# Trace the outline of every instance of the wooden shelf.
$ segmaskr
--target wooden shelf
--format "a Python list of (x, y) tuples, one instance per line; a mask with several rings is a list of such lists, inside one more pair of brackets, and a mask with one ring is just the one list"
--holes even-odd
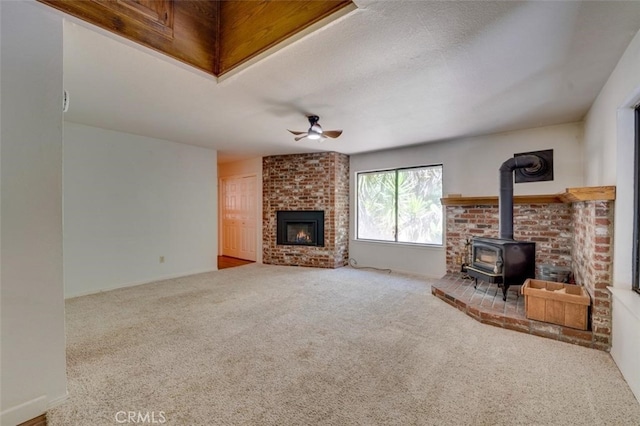
[(567, 188), (565, 193), (561, 194), (560, 195), (564, 202), (577, 202), (584, 201), (607, 200), (615, 200), (616, 194), (616, 186), (600, 186), (598, 187), (589, 187)]
[[(595, 187), (567, 188), (564, 193), (557, 194), (535, 195), (518, 195), (514, 196), (514, 204), (539, 204), (568, 203), (584, 201), (607, 200), (615, 200), (615, 186), (600, 186)], [(486, 196), (464, 197), (460, 195), (449, 195), (440, 199), (443, 206), (449, 206), (493, 205), (498, 205), (498, 196)]]

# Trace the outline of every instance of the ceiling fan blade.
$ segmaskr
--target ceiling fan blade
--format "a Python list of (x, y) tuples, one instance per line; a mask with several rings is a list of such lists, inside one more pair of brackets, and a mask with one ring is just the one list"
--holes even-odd
[(323, 132), (323, 136), (329, 137), (332, 138), (336, 138), (340, 136), (343, 132), (342, 130), (328, 130)]
[(286, 129), (290, 132), (295, 135), (307, 134), (306, 133), (308, 132), (300, 131), (293, 131), (288, 129)]
[(296, 137), (296, 138), (293, 139), (296, 141), (298, 141), (302, 139), (307, 137), (308, 135), (305, 131), (304, 135)]

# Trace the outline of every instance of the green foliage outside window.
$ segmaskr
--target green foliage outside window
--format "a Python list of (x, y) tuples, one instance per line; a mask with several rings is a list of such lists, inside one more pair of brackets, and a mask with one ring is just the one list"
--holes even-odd
[(361, 239), (422, 244), (442, 244), (443, 224), (443, 214), (440, 199), (442, 195), (442, 165), (359, 173), (357, 177), (357, 238)]

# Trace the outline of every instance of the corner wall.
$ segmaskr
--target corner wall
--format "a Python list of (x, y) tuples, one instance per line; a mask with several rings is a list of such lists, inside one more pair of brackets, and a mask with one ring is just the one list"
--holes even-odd
[[(576, 284), (583, 286), (588, 292), (592, 300), (588, 339), (580, 344), (588, 343), (589, 347), (608, 351), (611, 347), (611, 295), (607, 288), (610, 284), (612, 259), (611, 246), (613, 202), (607, 201), (585, 201), (569, 203), (514, 204), (514, 236), (516, 240), (536, 242), (536, 265), (547, 264), (570, 267)], [(498, 234), (498, 205), (447, 205), (446, 210), (446, 223), (447, 273), (458, 273), (466, 253), (465, 241), (472, 237), (489, 237), (496, 238)]]
[[(263, 228), (264, 232), (263, 253), (263, 262), (269, 264), (322, 267), (327, 268), (338, 268), (346, 265), (348, 261), (349, 187), (349, 156), (334, 152), (263, 157)], [(276, 212), (280, 210), (323, 210), (325, 214), (324, 226), (325, 234), (325, 247), (276, 245)]]
[(611, 349), (611, 323), (612, 319), (611, 304), (611, 294), (607, 288), (611, 285), (612, 269), (613, 202), (607, 201), (585, 201), (573, 203), (572, 208), (572, 221), (574, 225), (572, 248), (572, 269), (577, 283), (584, 286), (590, 294), (592, 302), (590, 322), (594, 337), (595, 348)]
[(640, 364), (637, 359), (640, 352), (640, 296), (631, 290), (632, 270), (633, 219), (635, 215), (633, 205), (634, 183), (633, 171), (634, 147), (634, 120), (633, 107), (640, 102), (640, 32), (638, 32), (629, 45), (585, 118), (585, 183), (590, 186), (607, 185), (616, 185), (613, 245), (613, 286), (609, 288), (612, 294), (612, 343), (611, 354), (636, 397), (640, 402)]
[(21, 423), (38, 416), (67, 398), (64, 314), (62, 223), (62, 137), (63, 49), (62, 18), (47, 7), (31, 1), (1, 1), (0, 6), (1, 55), (0, 64), (0, 145), (1, 217), (0, 264), (1, 293), (0, 321), (1, 325), (0, 424), (9, 426)]
[(217, 176), (216, 151), (209, 149), (65, 122), (64, 153), (64, 257), (66, 298), (168, 278), (216, 270), (218, 246), (217, 223)]
[[(355, 172), (425, 165), (443, 164), (443, 195), (455, 193), (465, 196), (496, 196), (499, 191), (499, 166), (515, 153), (549, 149), (554, 149), (554, 181), (520, 184), (514, 186), (515, 195), (545, 194), (562, 193), (568, 187), (582, 187), (582, 123), (565, 124), (442, 142), (424, 144), (406, 148), (361, 154), (351, 156), (351, 207), (350, 229), (355, 230), (356, 195)], [(371, 266), (439, 278), (446, 273), (446, 255), (444, 246), (422, 246), (360, 241), (355, 239), (355, 232), (351, 231), (350, 256), (362, 266)]]

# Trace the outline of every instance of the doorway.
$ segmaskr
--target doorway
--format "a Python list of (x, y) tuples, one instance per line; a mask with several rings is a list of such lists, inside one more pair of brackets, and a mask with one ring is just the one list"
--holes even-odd
[(251, 261), (257, 261), (256, 245), (257, 237), (257, 209), (256, 203), (257, 179), (256, 174), (236, 177), (225, 177), (221, 179), (222, 199), (221, 223), (222, 233), (221, 255)]

